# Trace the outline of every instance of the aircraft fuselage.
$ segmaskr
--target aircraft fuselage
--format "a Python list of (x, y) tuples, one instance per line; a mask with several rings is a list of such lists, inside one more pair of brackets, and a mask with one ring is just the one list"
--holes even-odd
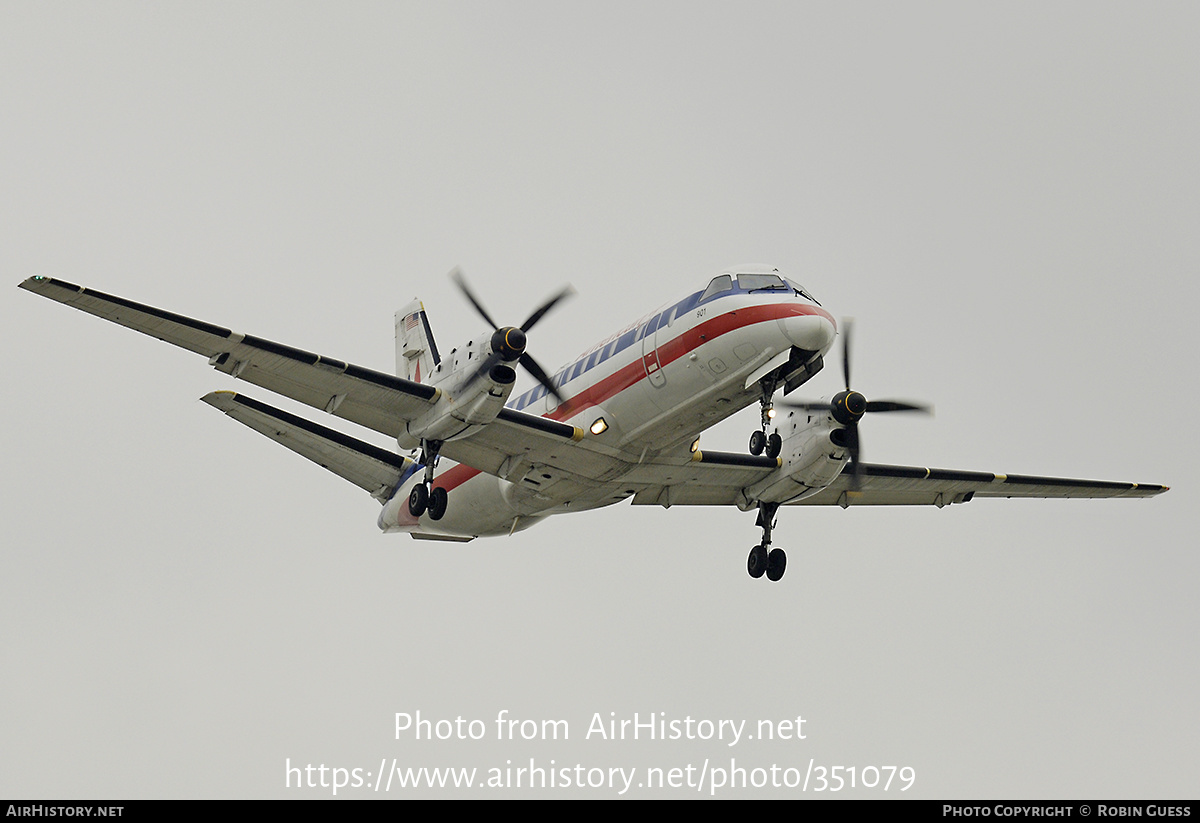
[[(776, 272), (755, 267), (722, 274), (705, 288), (651, 313), (596, 344), (551, 377), (565, 403), (539, 385), (509, 399), (508, 408), (574, 425), (601, 444), (642, 459), (673, 450), (687, 451), (702, 431), (763, 398), (762, 380), (790, 391), (818, 372), (837, 332), (834, 317), (798, 287), (779, 278)], [(440, 521), (409, 514), (407, 495), (423, 478), (415, 466), (379, 514), (380, 529), (464, 537), (502, 534), (525, 528), (550, 514), (591, 509), (622, 501), (633, 492), (621, 488), (622, 474), (598, 478), (586, 485), (543, 466), (544, 471), (514, 471), (506, 478), (484, 474), (468, 466), (442, 461), (434, 484), (452, 494), (453, 503)], [(452, 383), (455, 375), (443, 375), (441, 382)]]

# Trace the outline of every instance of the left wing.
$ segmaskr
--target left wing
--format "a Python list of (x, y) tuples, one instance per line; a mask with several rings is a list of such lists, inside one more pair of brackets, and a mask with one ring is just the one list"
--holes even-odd
[(52, 278), (34, 276), (25, 280), (19, 287), (202, 355), (218, 370), (395, 438), (407, 422), (429, 408), (441, 394), (436, 388), (255, 337)]
[[(864, 463), (861, 467), (859, 489), (853, 489), (849, 470), (843, 473), (826, 488), (810, 497), (789, 501), (786, 505), (938, 505), (968, 502), (976, 497), (1076, 498), (1149, 497), (1167, 491), (1168, 487), (1161, 485), (1003, 474)], [(764, 466), (757, 470), (747, 467), (735, 476), (726, 467), (714, 466), (705, 452), (703, 457), (685, 467), (647, 466), (640, 479), (646, 484), (634, 497), (633, 505), (737, 505), (742, 502), (741, 489), (767, 477), (774, 468)]]

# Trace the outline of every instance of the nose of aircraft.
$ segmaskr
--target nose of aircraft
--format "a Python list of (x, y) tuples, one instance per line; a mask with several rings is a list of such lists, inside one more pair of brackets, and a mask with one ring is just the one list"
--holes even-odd
[(831, 347), (836, 335), (836, 325), (831, 316), (825, 312), (792, 315), (778, 320), (785, 334), (792, 344), (803, 350), (823, 353)]

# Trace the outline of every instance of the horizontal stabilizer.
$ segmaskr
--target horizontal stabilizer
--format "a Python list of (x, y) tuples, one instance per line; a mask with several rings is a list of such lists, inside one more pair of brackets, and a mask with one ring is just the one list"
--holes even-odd
[(200, 398), (238, 421), (369, 492), (382, 503), (388, 499), (412, 462), (401, 456), (234, 392), (216, 390)]

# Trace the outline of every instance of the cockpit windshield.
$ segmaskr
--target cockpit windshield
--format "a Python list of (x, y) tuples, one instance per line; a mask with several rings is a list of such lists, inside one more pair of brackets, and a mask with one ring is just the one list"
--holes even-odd
[(722, 292), (733, 290), (733, 282), (731, 276), (726, 274), (726, 275), (715, 276), (701, 296), (698, 302), (702, 302)]
[(768, 290), (788, 290), (792, 288), (786, 284), (782, 278), (774, 274), (761, 274), (740, 273), (737, 275), (739, 288), (747, 291)]
[(739, 288), (748, 292), (763, 291), (790, 291), (820, 306), (818, 301), (800, 285), (789, 279), (783, 278), (776, 274), (752, 273), (738, 273), (737, 278)]
[(735, 290), (747, 293), (766, 291), (781, 292), (791, 292), (820, 306), (819, 302), (800, 285), (775, 273), (751, 272), (744, 272), (735, 274), (723, 274), (713, 278), (697, 302), (702, 303), (721, 294)]
[(809, 293), (805, 288), (791, 280), (785, 278), (788, 285), (799, 295), (809, 300), (818, 306), (821, 305), (818, 300)]

